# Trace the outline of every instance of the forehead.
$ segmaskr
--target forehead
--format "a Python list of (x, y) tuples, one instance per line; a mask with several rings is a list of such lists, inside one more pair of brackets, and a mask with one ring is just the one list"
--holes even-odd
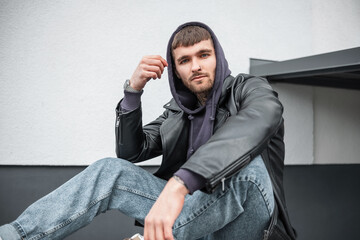
[(186, 56), (196, 55), (198, 53), (205, 50), (209, 50), (214, 52), (214, 47), (212, 42), (213, 41), (209, 39), (207, 40), (203, 40), (191, 46), (186, 46), (188, 47), (182, 46), (178, 47), (175, 49), (173, 51), (174, 56), (173, 56), (175, 60), (181, 57)]

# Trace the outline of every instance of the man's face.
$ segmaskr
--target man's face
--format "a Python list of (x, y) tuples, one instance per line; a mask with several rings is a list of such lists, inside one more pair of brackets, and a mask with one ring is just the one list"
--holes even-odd
[(205, 93), (210, 91), (213, 85), (215, 77), (216, 61), (215, 51), (213, 45), (212, 40), (204, 40), (191, 46), (185, 47), (181, 46), (173, 50), (173, 55), (175, 63), (177, 76), (181, 79), (186, 87), (196, 94)]

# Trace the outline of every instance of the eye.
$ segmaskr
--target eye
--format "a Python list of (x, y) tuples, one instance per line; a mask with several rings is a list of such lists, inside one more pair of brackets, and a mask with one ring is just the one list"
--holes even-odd
[(205, 58), (209, 56), (209, 54), (207, 53), (203, 53), (202, 55), (201, 53), (201, 58)]
[(184, 59), (179, 62), (180, 65), (183, 64), (187, 63), (189, 60), (188, 59)]

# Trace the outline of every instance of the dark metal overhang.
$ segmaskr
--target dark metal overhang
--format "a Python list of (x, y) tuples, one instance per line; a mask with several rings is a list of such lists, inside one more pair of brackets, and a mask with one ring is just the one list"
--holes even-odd
[(271, 82), (279, 82), (301, 84), (308, 85), (334, 87), (339, 88), (355, 89), (360, 90), (360, 47), (311, 56), (295, 59), (277, 62), (273, 61), (250, 58), (250, 74), (258, 76), (264, 76)]

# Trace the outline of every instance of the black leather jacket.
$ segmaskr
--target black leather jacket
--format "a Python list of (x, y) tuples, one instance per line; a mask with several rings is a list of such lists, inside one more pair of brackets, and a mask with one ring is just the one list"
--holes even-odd
[(119, 104), (116, 109), (117, 114), (116, 125), (116, 152), (117, 156), (135, 163), (155, 157), (162, 154), (163, 158), (161, 165), (155, 175), (164, 179), (168, 179), (181, 167), (192, 171), (206, 178), (206, 189), (202, 190), (211, 193), (217, 187), (247, 164), (256, 156), (261, 154), (272, 181), (276, 203), (275, 209), (269, 229), (265, 231), (264, 239), (296, 239), (296, 234), (290, 224), (285, 203), (283, 187), (284, 147), (283, 137), (284, 133), (284, 127), (282, 115), (283, 107), (277, 97), (277, 93), (271, 88), (266, 79), (243, 74), (239, 74), (236, 78), (230, 76), (224, 80), (222, 91), (217, 110), (213, 135), (208, 142), (199, 148), (190, 159), (186, 160), (186, 156), (188, 143), (189, 121), (186, 115), (173, 100), (166, 104), (164, 113), (154, 121), (143, 127), (141, 107), (131, 112), (122, 113)]

